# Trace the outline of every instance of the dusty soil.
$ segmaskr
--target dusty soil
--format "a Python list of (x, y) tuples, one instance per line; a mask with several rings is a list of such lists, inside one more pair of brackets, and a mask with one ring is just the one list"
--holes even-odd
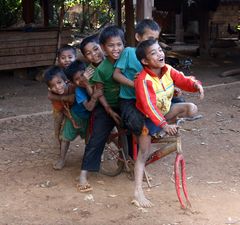
[(61, 171), (54, 171), (51, 164), (57, 159), (58, 153), (53, 147), (53, 128), (50, 104), (46, 97), (46, 85), (38, 81), (18, 79), (10, 75), (0, 74), (0, 180), (0, 224), (19, 225), (73, 225), (78, 224), (85, 225), (126, 225), (135, 224), (142, 225), (146, 224), (177, 225), (211, 225), (240, 224), (240, 166), (239, 162), (240, 140), (240, 102), (237, 98), (240, 94), (240, 75), (222, 78), (217, 75), (228, 69), (239, 68), (239, 62), (235, 59), (222, 60), (204, 59), (194, 59), (193, 69), (205, 87), (206, 96), (204, 101), (200, 102), (196, 95), (185, 95), (186, 99), (198, 104), (200, 113), (204, 115), (204, 119), (199, 121), (186, 123), (182, 132), (183, 148), (186, 161), (187, 182), (192, 208), (185, 211), (181, 209), (171, 179), (175, 154), (170, 155), (154, 164), (150, 165), (148, 170), (153, 177), (153, 182), (160, 185), (151, 189), (145, 189), (147, 195), (155, 205), (153, 208), (144, 210), (131, 205), (133, 186), (133, 182), (129, 180), (124, 172), (116, 177), (109, 177), (96, 173), (90, 174), (89, 180), (94, 188), (92, 193), (84, 194), (77, 192), (76, 185), (85, 144), (79, 139), (75, 140), (71, 145), (66, 167)]

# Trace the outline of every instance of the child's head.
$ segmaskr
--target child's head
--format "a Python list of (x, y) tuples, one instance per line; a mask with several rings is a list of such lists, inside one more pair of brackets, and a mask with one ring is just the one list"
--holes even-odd
[(66, 68), (65, 73), (67, 77), (70, 81), (78, 86), (80, 86), (80, 83), (85, 79), (83, 75), (84, 72), (86, 68), (85, 62), (84, 64), (82, 61), (77, 60), (75, 61), (69, 65), (67, 69)]
[(104, 55), (102, 50), (99, 44), (99, 39), (97, 34), (86, 37), (86, 38), (83, 39), (80, 45), (80, 49), (84, 57), (91, 63), (95, 66), (98, 66), (104, 58)]
[(146, 66), (150, 68), (151, 69), (157, 69), (162, 68), (165, 64), (165, 55), (157, 40), (153, 39), (149, 39), (139, 43), (136, 50), (136, 55), (138, 59), (142, 64), (144, 66)]
[(57, 54), (58, 58), (58, 63), (61, 68), (66, 69), (72, 62), (76, 60), (76, 54), (77, 56), (76, 50), (73, 46), (67, 45), (65, 45), (59, 49)]
[(138, 42), (142, 42), (142, 41), (150, 39), (154, 39), (158, 40), (161, 30), (159, 26), (154, 20), (150, 19), (142, 19), (136, 26), (135, 33), (135, 37)]
[(46, 84), (47, 84), (50, 91), (56, 94), (60, 94), (59, 95), (63, 94), (65, 89), (66, 83), (67, 78), (66, 77), (62, 69), (58, 66), (51, 66), (44, 74), (44, 80)]
[(120, 56), (120, 55), (124, 48), (124, 44), (125, 40), (124, 38), (124, 34), (123, 30), (114, 25), (113, 26), (109, 26), (102, 30), (101, 34), (100, 35), (99, 40), (101, 47), (105, 53), (107, 57), (110, 61), (115, 62)]

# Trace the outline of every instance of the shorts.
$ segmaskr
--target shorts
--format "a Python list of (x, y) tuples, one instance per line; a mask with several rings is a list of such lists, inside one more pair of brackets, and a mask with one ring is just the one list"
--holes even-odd
[(62, 135), (62, 139), (69, 141), (73, 141), (79, 134), (82, 139), (86, 138), (88, 129), (89, 119), (90, 118), (81, 118), (71, 111), (71, 114), (73, 118), (76, 122), (78, 124), (79, 128), (74, 128), (72, 122), (68, 119), (70, 118), (66, 118), (63, 128)]
[(163, 130), (160, 126), (156, 126), (149, 118), (146, 118), (145, 121), (145, 128), (147, 128), (148, 134), (149, 135), (155, 137), (159, 136), (159, 133)]
[(123, 124), (123, 126), (129, 130), (133, 133), (138, 136), (142, 133), (142, 131), (144, 124), (145, 116), (136, 108), (135, 103), (136, 105), (136, 100), (134, 99), (128, 99), (130, 100), (124, 99), (120, 99), (120, 104), (121, 116)]

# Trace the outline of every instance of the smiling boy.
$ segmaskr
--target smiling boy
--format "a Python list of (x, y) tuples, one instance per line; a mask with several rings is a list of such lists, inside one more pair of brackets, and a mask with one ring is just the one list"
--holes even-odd
[(144, 68), (134, 82), (136, 94), (136, 106), (145, 116), (145, 123), (141, 134), (139, 137), (139, 151), (134, 170), (135, 172), (135, 184), (134, 197), (142, 207), (150, 207), (153, 205), (144, 195), (142, 187), (142, 179), (146, 161), (149, 156), (151, 148), (151, 137), (163, 129), (168, 135), (175, 135), (177, 132), (177, 128), (176, 124), (169, 124), (175, 121), (177, 117), (192, 117), (196, 115), (198, 110), (196, 105), (188, 102), (172, 104), (171, 102), (174, 92), (174, 87), (175, 85), (183, 90), (190, 92), (200, 92), (200, 99), (203, 99), (204, 93), (201, 83), (193, 77), (186, 77), (180, 72), (176, 70), (169, 65), (165, 64), (165, 57), (164, 53), (156, 40), (151, 39), (142, 42), (137, 47), (136, 54), (138, 59), (142, 64)]

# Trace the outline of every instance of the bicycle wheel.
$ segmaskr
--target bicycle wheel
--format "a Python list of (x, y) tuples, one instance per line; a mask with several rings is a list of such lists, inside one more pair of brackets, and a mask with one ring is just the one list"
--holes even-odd
[(124, 166), (125, 160), (124, 162), (125, 156), (125, 152), (127, 148), (127, 143), (125, 140), (125, 135), (121, 135), (121, 142), (122, 148), (119, 148), (118, 143), (116, 140), (106, 144), (102, 155), (100, 169), (100, 173), (101, 173), (108, 176), (115, 176), (119, 175), (122, 171)]

